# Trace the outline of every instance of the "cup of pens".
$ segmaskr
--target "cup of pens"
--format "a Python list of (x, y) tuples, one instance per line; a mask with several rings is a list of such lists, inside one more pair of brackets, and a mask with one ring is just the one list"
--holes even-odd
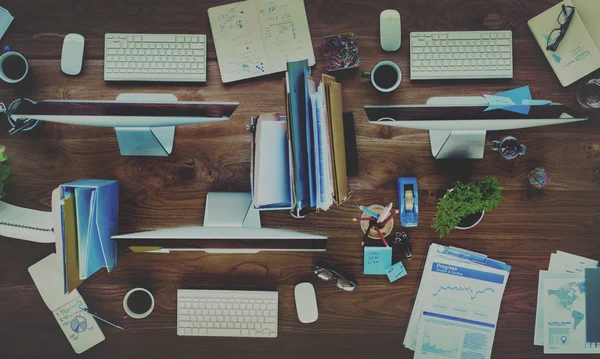
[(363, 233), (370, 238), (376, 240), (381, 240), (384, 245), (388, 246), (385, 238), (393, 232), (394, 222), (393, 217), (400, 212), (397, 210), (392, 211), (392, 203), (385, 207), (380, 205), (372, 205), (367, 207), (363, 206), (359, 206), (359, 209), (363, 212), (361, 217), (352, 219), (355, 221), (359, 221)]

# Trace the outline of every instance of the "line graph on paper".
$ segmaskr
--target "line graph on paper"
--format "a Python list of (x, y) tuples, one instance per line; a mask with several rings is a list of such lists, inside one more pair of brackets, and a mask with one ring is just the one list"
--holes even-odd
[(484, 294), (488, 292), (494, 293), (495, 292), (494, 288), (490, 287), (484, 288), (486, 289), (476, 290), (469, 286), (447, 286), (441, 285), (437, 290), (433, 292), (433, 296), (436, 297), (443, 291), (466, 292), (470, 294), (471, 300), (475, 300), (478, 296)]
[(296, 34), (294, 24), (291, 22), (281, 22), (283, 23), (271, 24), (269, 26), (269, 34), (277, 40), (291, 41), (296, 39)]
[(461, 342), (460, 338), (455, 335), (451, 333), (447, 333), (447, 335), (441, 336), (434, 341), (436, 342), (432, 342), (427, 328), (425, 328), (423, 342), (421, 348), (421, 353), (426, 356), (432, 354), (439, 357), (440, 356), (442, 357), (456, 359), (459, 353), (459, 349), (457, 345)]

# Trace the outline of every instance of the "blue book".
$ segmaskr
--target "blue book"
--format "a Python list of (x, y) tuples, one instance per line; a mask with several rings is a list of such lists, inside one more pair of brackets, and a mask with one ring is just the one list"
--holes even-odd
[(100, 180), (84, 179), (61, 185), (63, 196), (62, 201), (66, 194), (74, 194), (75, 198), (77, 227), (77, 254), (80, 279), (85, 279), (105, 266), (109, 272), (117, 265), (117, 242), (112, 240), (111, 236), (117, 234), (118, 230), (119, 183), (115, 180)]
[(310, 187), (308, 145), (307, 140), (308, 115), (309, 107), (307, 101), (308, 97), (307, 74), (309, 73), (308, 60), (301, 60), (303, 61), (287, 62), (287, 70), (289, 115), (288, 121), (290, 128), (293, 165), (294, 201), (293, 212), (297, 215), (301, 215), (304, 209), (310, 207)]

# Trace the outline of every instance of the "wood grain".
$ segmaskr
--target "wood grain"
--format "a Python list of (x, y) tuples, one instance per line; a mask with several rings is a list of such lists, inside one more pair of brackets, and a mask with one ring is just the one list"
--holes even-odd
[[(298, 221), (285, 212), (264, 212), (262, 225), (329, 236), (327, 253), (270, 253), (230, 255), (191, 253), (168, 255), (134, 254), (121, 244), (118, 267), (110, 274), (100, 270), (79, 288), (91, 309), (125, 326), (126, 332), (101, 325), (107, 340), (77, 357), (41, 299), (26, 268), (55, 250), (53, 246), (0, 238), (0, 330), (3, 358), (61, 357), (114, 358), (173, 358), (186, 356), (259, 358), (350, 357), (412, 358), (402, 344), (428, 246), (433, 241), (481, 252), (512, 265), (495, 338), (493, 358), (542, 358), (543, 348), (533, 346), (538, 271), (547, 268), (551, 251), (562, 250), (599, 259), (600, 205), (600, 113), (588, 110), (588, 122), (489, 133), (487, 142), (510, 133), (529, 146), (526, 156), (507, 162), (488, 150), (482, 161), (435, 161), (431, 156), (427, 131), (368, 125), (363, 105), (424, 103), (430, 96), (479, 95), (530, 84), (534, 98), (553, 100), (578, 109), (574, 93), (582, 82), (600, 75), (598, 71), (569, 87), (562, 88), (527, 27), (527, 21), (559, 0), (428, 0), (414, 1), (306, 0), (306, 6), (317, 63), (312, 75), (324, 73), (320, 37), (353, 30), (358, 38), (364, 72), (385, 58), (397, 62), (405, 75), (399, 90), (387, 95), (378, 94), (356, 71), (338, 75), (343, 87), (345, 110), (354, 112), (360, 170), (349, 182), (354, 195), (346, 205)], [(0, 84), (0, 101), (7, 103), (21, 95), (35, 99), (74, 99), (113, 100), (120, 92), (173, 93), (181, 100), (241, 102), (230, 121), (177, 128), (174, 153), (169, 157), (137, 158), (119, 156), (114, 130), (46, 123), (34, 132), (7, 136), (8, 124), (0, 122), (0, 142), (13, 159), (13, 181), (7, 188), (6, 202), (37, 209), (50, 210), (50, 191), (59, 184), (79, 178), (103, 178), (120, 180), (120, 233), (202, 223), (207, 191), (250, 191), (250, 138), (247, 127), (251, 116), (264, 112), (284, 111), (280, 74), (226, 85), (221, 83), (206, 10), (224, 1), (158, 0), (55, 1), (9, 0), (2, 3), (16, 18), (2, 41), (28, 58), (31, 72), (25, 83), (15, 86)], [(208, 82), (202, 85), (103, 82), (103, 45), (106, 32), (137, 33), (199, 33), (208, 34)], [(461, 81), (409, 81), (409, 35), (411, 31), (480, 30), (488, 29), (513, 30), (514, 78), (510, 80)], [(175, 297), (178, 288), (278, 290), (280, 297), (279, 337), (275, 340), (177, 337)], [(409, 230), (416, 259), (404, 262), (409, 275), (391, 285), (386, 277), (362, 275), (361, 231), (351, 219), (359, 214), (356, 205), (397, 201), (396, 179), (403, 176), (417, 176), (420, 186), (420, 224)], [(487, 174), (496, 177), (504, 188), (504, 203), (473, 230), (454, 232), (440, 241), (431, 226), (437, 200), (457, 180), (483, 179)], [(83, 74), (71, 78), (59, 72), (62, 38), (73, 31), (87, 38)], [(378, 38), (379, 12), (394, 7), (402, 14), (402, 48), (395, 53), (381, 51)], [(121, 303), (124, 294), (136, 285), (151, 289), (157, 301), (155, 312), (145, 320), (125, 319)], [(309, 326), (297, 322), (293, 294), (294, 284), (308, 280), (316, 286), (320, 319)], [(359, 289), (351, 295), (313, 277), (310, 270), (315, 262), (332, 267), (357, 280)], [(538, 165), (549, 169), (553, 182), (541, 192), (528, 185), (527, 172)]]

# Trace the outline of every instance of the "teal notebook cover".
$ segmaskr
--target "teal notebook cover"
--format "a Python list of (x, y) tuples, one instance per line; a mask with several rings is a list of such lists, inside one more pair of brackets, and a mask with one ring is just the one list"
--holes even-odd
[(294, 206), (294, 210), (298, 215), (304, 209), (310, 206), (309, 160), (309, 155), (307, 151), (307, 122), (308, 100), (307, 75), (309, 73), (308, 60), (302, 60), (287, 63), (287, 71), (289, 91), (289, 113), (290, 117), (288, 120), (291, 131), (292, 152), (294, 164), (295, 201)]
[(586, 292), (585, 296), (586, 314), (586, 339), (588, 343), (600, 343), (600, 268), (585, 268), (585, 282)]

